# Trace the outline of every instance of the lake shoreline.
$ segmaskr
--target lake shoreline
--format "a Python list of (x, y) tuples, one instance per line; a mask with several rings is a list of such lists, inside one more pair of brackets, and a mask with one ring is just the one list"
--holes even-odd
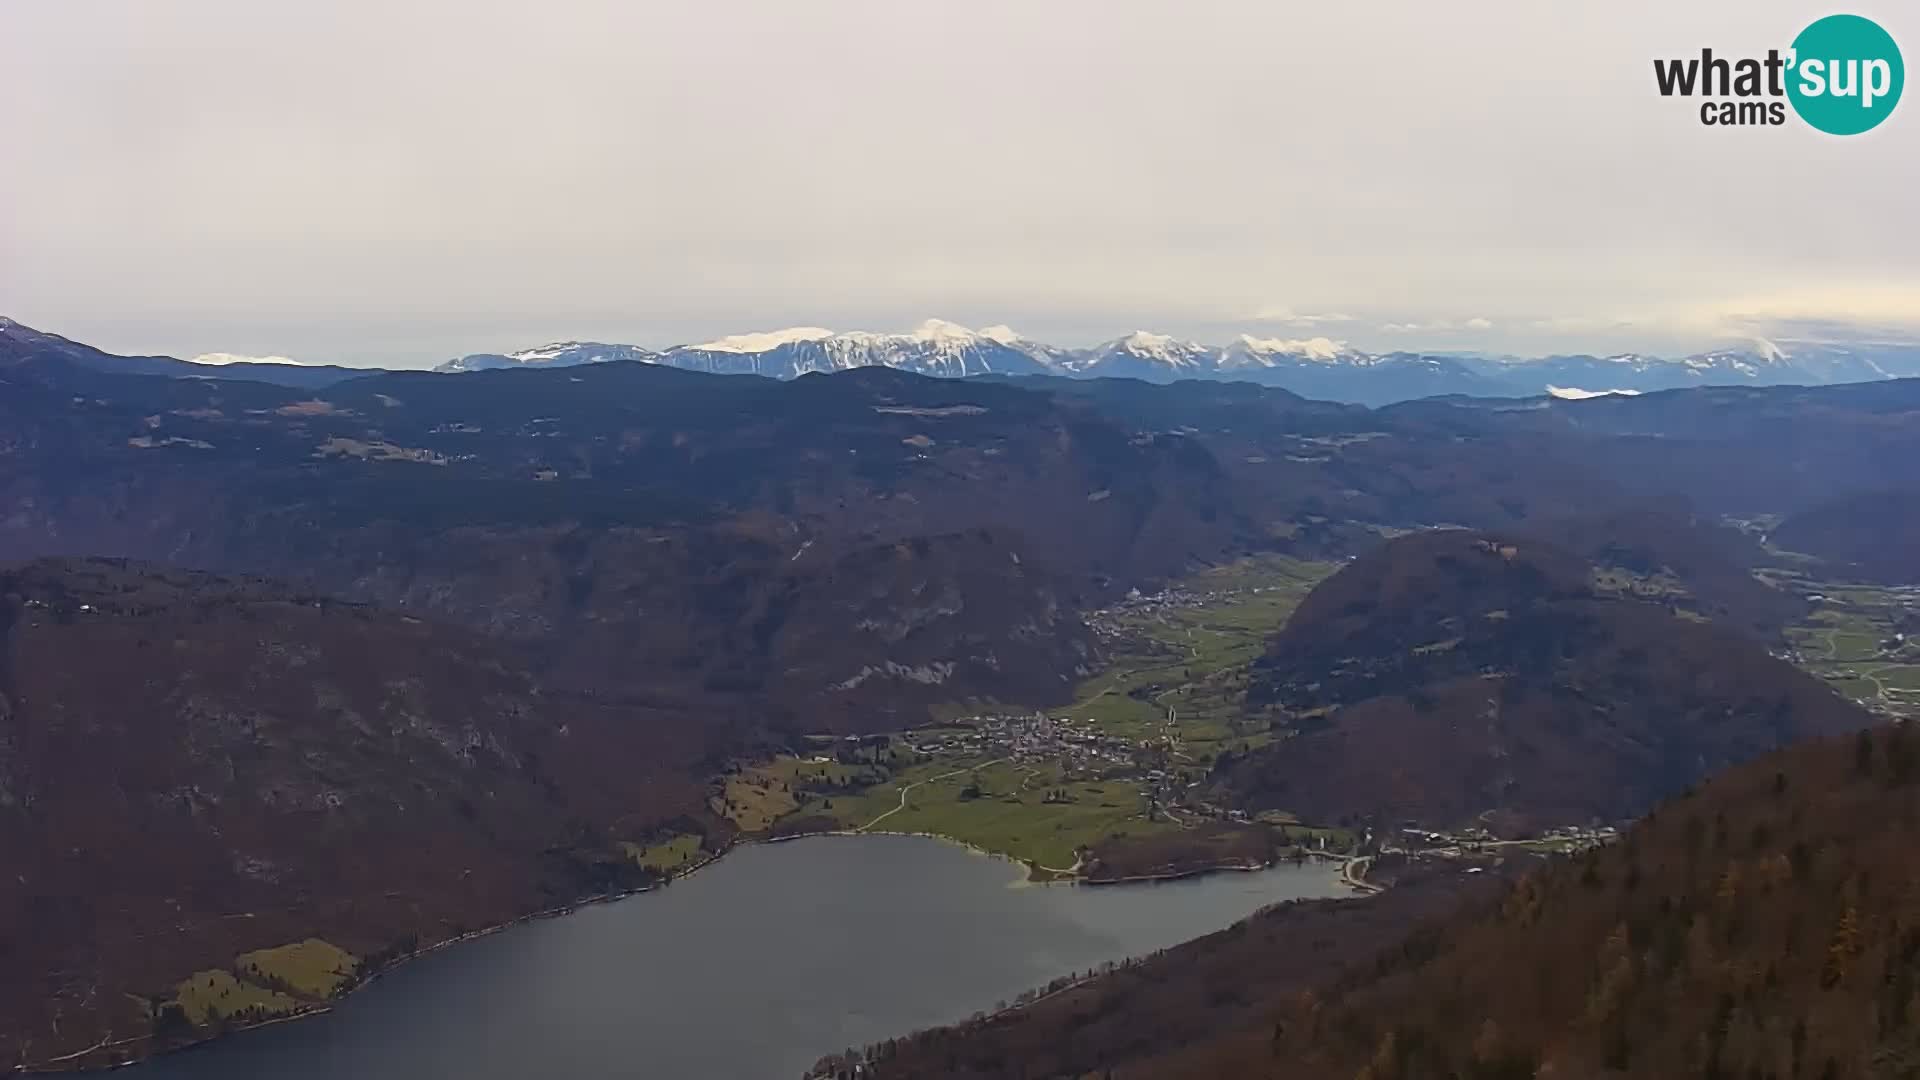
[(987, 858), (1006, 862), (1020, 868), (1023, 875), (1009, 887), (1097, 886), (1104, 891), (1116, 885), (1147, 885), (1193, 879), (1231, 870), (1248, 874), (1277, 868), (1283, 860), (1275, 860), (1263, 866), (1215, 866), (1159, 876), (1095, 882), (1080, 874), (1044, 879), (1037, 877), (1040, 868), (1026, 861), (938, 833), (880, 830), (844, 829), (776, 836), (736, 836), (707, 857), (665, 875), (660, 881), (633, 889), (592, 895), (449, 937), (396, 957), (360, 978), (341, 993), (324, 1001), (303, 1003), (301, 1008), (158, 1049), (150, 1048), (130, 1058), (113, 1053), (151, 1042), (148, 1035), (106, 1040), (94, 1046), (39, 1062), (14, 1065), (11, 1075), (67, 1075), (118, 1070), (163, 1057), (173, 1057), (226, 1041), (229, 1037), (326, 1015), (342, 1002), (379, 982), (382, 978), (417, 961), (459, 945), (498, 935), (512, 929), (573, 914), (587, 908), (610, 904), (662, 890), (716, 864), (737, 850), (821, 837), (863, 837), (892, 836), (931, 840)]

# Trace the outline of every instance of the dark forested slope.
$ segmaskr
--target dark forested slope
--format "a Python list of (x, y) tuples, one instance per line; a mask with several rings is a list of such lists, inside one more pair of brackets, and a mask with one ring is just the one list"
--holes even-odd
[(1627, 817), (1717, 769), (1745, 760), (1791, 740), (1866, 725), (1869, 715), (1748, 637), (1684, 612), (1598, 586), (1592, 563), (1537, 540), (1440, 529), (1401, 537), (1361, 557), (1315, 588), (1255, 666), (1248, 699), (1293, 733), (1222, 769), (1226, 791), (1253, 807), (1287, 809), (1311, 820), (1365, 819), (1397, 826), (1403, 817), (1441, 826), (1500, 819), (1535, 826)]
[(1665, 804), (1615, 844), (1524, 879), (1495, 904), (1417, 934), (1376, 961), (1312, 994), (1286, 1000), (1259, 1025), (1166, 1063), (1120, 1075), (1415, 1078), (1571, 1076), (1893, 1078), (1920, 1074), (1920, 862), (1911, 857), (1912, 836), (1920, 824), (1920, 737), (1904, 725), (1799, 746), (1732, 771), (1692, 794)]
[(43, 1061), (108, 1038), (141, 1040), (153, 1026), (142, 1002), (165, 999), (193, 971), (228, 968), (242, 952), (319, 937), (362, 957), (425, 943), (647, 879), (618, 842), (645, 839), (668, 821), (705, 818), (701, 760), (729, 720), (552, 695), (506, 652), (469, 632), (252, 581), (98, 561), (44, 562), (0, 574), (0, 866), (0, 1061)]
[(1772, 541), (1783, 548), (1819, 557), (1838, 573), (1897, 583), (1920, 584), (1920, 492), (1894, 490), (1850, 494), (1813, 506), (1784, 520), (1772, 534)]
[[(1354, 957), (1350, 925), (1323, 939), (1289, 930), (1321, 921), (1332, 931), (1340, 906), (1281, 909), (999, 1020), (920, 1035), (881, 1049), (878, 1076), (997, 1078), (1111, 1077), (1127, 1080), (1233, 1077), (1315, 1080), (1494, 1080), (1708, 1077), (1886, 1080), (1920, 1074), (1920, 862), (1911, 857), (1912, 836), (1920, 824), (1920, 735), (1900, 725), (1802, 744), (1741, 766), (1666, 804), (1607, 847), (1544, 865), (1447, 916), (1418, 921), (1417, 891), (1345, 903), (1400, 920), (1393, 944)], [(1342, 970), (1301, 979), (1321, 950)]]

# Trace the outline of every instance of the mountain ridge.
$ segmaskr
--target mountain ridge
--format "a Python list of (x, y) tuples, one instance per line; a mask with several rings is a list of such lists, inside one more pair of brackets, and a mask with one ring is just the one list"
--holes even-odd
[(1253, 668), (1247, 702), (1279, 716), (1295, 733), (1220, 770), (1224, 788), (1253, 809), (1284, 809), (1314, 820), (1412, 820), (1443, 827), (1497, 820), (1525, 828), (1630, 817), (1714, 770), (1751, 758), (1792, 740), (1867, 726), (1871, 715), (1731, 628), (1639, 597), (1585, 558), (1520, 533), (1435, 530), (1396, 538), (1351, 562), (1311, 591)]
[(1671, 358), (1640, 354), (1557, 354), (1534, 358), (1412, 350), (1369, 352), (1324, 336), (1299, 339), (1263, 338), (1244, 333), (1218, 346), (1141, 329), (1089, 347), (1061, 347), (1027, 339), (1003, 325), (976, 331), (938, 318), (905, 333), (837, 332), (815, 325), (732, 335), (709, 342), (660, 349), (566, 341), (510, 354), (475, 354), (438, 365), (436, 372), (460, 373), (514, 366), (565, 366), (627, 359), (714, 372), (791, 378), (811, 372), (880, 365), (937, 376), (1052, 374), (1078, 378), (1124, 377), (1163, 382), (1189, 378), (1243, 379), (1341, 401), (1374, 404), (1442, 394), (1493, 396), (1575, 396), (1640, 392), (1710, 385), (1816, 385), (1920, 375), (1920, 346), (1851, 346), (1756, 339), (1745, 349), (1717, 349)]
[[(1433, 350), (1366, 351), (1323, 335), (1294, 339), (1240, 334), (1226, 344), (1208, 344), (1141, 330), (1088, 347), (1061, 346), (1030, 339), (1001, 324), (976, 330), (931, 318), (907, 332), (835, 331), (813, 325), (727, 335), (710, 340), (661, 348), (586, 340), (562, 340), (508, 352), (466, 354), (435, 366), (437, 374), (462, 374), (631, 362), (711, 373), (789, 378), (879, 365), (941, 378), (1053, 375), (1070, 378), (1132, 378), (1159, 383), (1183, 380), (1248, 381), (1326, 400), (1377, 407), (1434, 396), (1514, 398), (1620, 395), (1705, 386), (1827, 385), (1920, 376), (1920, 342), (1847, 343), (1753, 340), (1748, 348), (1718, 349), (1672, 358), (1635, 354), (1561, 354), (1527, 357)], [(191, 378), (239, 378), (288, 386), (317, 388), (401, 369), (258, 361), (218, 364), (167, 357), (112, 354), (0, 317), (0, 368), (31, 357), (54, 357), (97, 371)]]

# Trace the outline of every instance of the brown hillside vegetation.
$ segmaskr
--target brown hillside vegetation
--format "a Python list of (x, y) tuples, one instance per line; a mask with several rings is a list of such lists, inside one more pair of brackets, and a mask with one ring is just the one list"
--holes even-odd
[(1847, 495), (1821, 504), (1785, 519), (1774, 532), (1772, 539), (1781, 547), (1819, 557), (1841, 570), (1876, 580), (1903, 583), (1920, 583), (1920, 493), (1908, 491), (1885, 491)]
[[(1910, 851), (1920, 820), (1920, 736), (1904, 725), (1804, 743), (1745, 765), (1661, 806), (1614, 845), (1545, 865), (1448, 915), (1421, 922), (1423, 885), (1399, 886), (1374, 898), (1278, 910), (999, 1019), (919, 1035), (878, 1048), (880, 1077), (1156, 1079), (1233, 1077), (1279, 1080), (1582, 1080), (1692, 1077), (1833, 1080), (1882, 1080), (1920, 1075), (1920, 863)], [(1356, 913), (1369, 910), (1388, 926), (1362, 927)], [(1368, 956), (1386, 933), (1397, 943)]]
[(1683, 498), (1638, 501), (1619, 508), (1529, 523), (1526, 532), (1591, 561), (1601, 573), (1601, 583), (1608, 589), (1692, 612), (1767, 640), (1778, 639), (1784, 626), (1807, 615), (1807, 603), (1798, 595), (1768, 586), (1751, 573), (1768, 558), (1758, 539), (1693, 513)]
[(1181, 945), (1015, 1010), (959, 1026), (917, 1033), (871, 1049), (876, 1077), (886, 1080), (940, 1076), (984, 1080), (1094, 1076), (1123, 1063), (1134, 1064), (1219, 1038), (1223, 1033), (1262, 1023), (1278, 1001), (1331, 979), (1401, 937), (1410, 924), (1453, 912), (1469, 897), (1491, 895), (1497, 879), (1429, 865), (1400, 865), (1382, 870), (1376, 880), (1402, 879), (1381, 896), (1283, 904), (1221, 931)]
[[(593, 894), (642, 884), (647, 876), (616, 846), (672, 819), (701, 817), (706, 788), (696, 767), (710, 733), (674, 713), (551, 697), (496, 644), (434, 623), (291, 592), (277, 585), (99, 561), (42, 563), (0, 574), (0, 866), (0, 1062), (42, 1062), (106, 1039), (143, 1041), (154, 1024), (148, 1008), (194, 971), (233, 969), (240, 954), (319, 938), (361, 957), (392, 954)], [(207, 1034), (175, 1027), (172, 1038)]]
[(1450, 1077), (1741, 1077), (1858, 1080), (1920, 1076), (1920, 864), (1911, 851), (1920, 822), (1920, 737), (1904, 724), (1797, 747), (1740, 768), (1660, 808), (1617, 843), (1521, 880), (1494, 905), (1414, 935), (1373, 963), (1314, 993), (1288, 999), (1260, 1024), (1172, 1060), (1117, 1075), (1149, 1077), (1325, 1077), (1403, 1080)]
[[(941, 380), (874, 367), (780, 382), (626, 362), (445, 377), (413, 371), (286, 387), (232, 378), (111, 374), (85, 346), (26, 332), (0, 339), (0, 559), (107, 554), (301, 582), (325, 593), (428, 614), (524, 646), (547, 678), (614, 692), (724, 693), (804, 732), (923, 707), (930, 696), (1050, 705), (1068, 701), (1080, 655), (1073, 616), (1125, 593), (1254, 550), (1343, 557), (1378, 534), (1442, 522), (1496, 529), (1606, 512), (1643, 496), (1682, 496), (1706, 511), (1789, 513), (1837, 491), (1897, 487), (1920, 445), (1920, 380), (1856, 388), (1717, 391), (1511, 409), (1455, 400), (1369, 410), (1309, 401), (1281, 390), (1228, 384), (1157, 387), (1121, 380)], [(894, 587), (874, 605), (929, 613), (903, 637), (867, 634), (860, 605), (801, 606), (793, 600), (838, 587), (876, 552), (921, 541), (930, 553), (876, 577)], [(920, 600), (956, 585), (970, 592), (963, 614)]]
[(899, 727), (888, 711), (980, 697), (1040, 703), (1068, 700), (1088, 644), (1076, 616), (1093, 599), (1239, 552), (1259, 537), (1212, 457), (1192, 440), (1135, 430), (1028, 390), (870, 369), (792, 381), (710, 376), (644, 364), (595, 364), (573, 372), (507, 371), (452, 378), (422, 373), (373, 376), (314, 391), (240, 382), (112, 376), (51, 365), (0, 393), (0, 503), (0, 560), (74, 554), (123, 556), (299, 582), (323, 593), (413, 611), (516, 643), (552, 681), (602, 692), (726, 695), (804, 732), (860, 721)]
[(1589, 562), (1536, 540), (1439, 529), (1401, 537), (1356, 560), (1311, 592), (1256, 666), (1248, 699), (1295, 733), (1220, 770), (1228, 795), (1257, 809), (1280, 808), (1318, 821), (1361, 820), (1457, 825), (1487, 818), (1534, 826), (1630, 817), (1710, 773), (1797, 739), (1865, 726), (1872, 718), (1820, 682), (1772, 656), (1753, 638), (1654, 603), (1596, 591)]

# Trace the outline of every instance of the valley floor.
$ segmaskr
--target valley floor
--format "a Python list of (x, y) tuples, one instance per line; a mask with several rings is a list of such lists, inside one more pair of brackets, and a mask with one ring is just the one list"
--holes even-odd
[(1891, 716), (1910, 718), (1920, 716), (1920, 632), (1920, 587), (1825, 581), (1799, 570), (1768, 571), (1769, 580), (1805, 595), (1817, 605), (1809, 619), (1789, 630), (1791, 649), (1786, 658), (1832, 684), (1837, 690), (1870, 709)]
[[(1024, 862), (1035, 880), (1146, 878), (1263, 864), (1290, 854), (1351, 856), (1368, 838), (1351, 829), (1271, 812), (1252, 817), (1210, 803), (1208, 780), (1216, 760), (1287, 736), (1285, 727), (1249, 714), (1244, 703), (1249, 667), (1308, 591), (1339, 566), (1264, 555), (1205, 571), (1089, 615), (1088, 622), (1108, 648), (1107, 668), (1082, 682), (1073, 705), (1037, 714), (984, 706), (955, 706), (934, 726), (862, 738), (817, 737), (809, 751), (742, 768), (724, 781), (713, 807), (747, 832), (877, 831), (934, 835)], [(1760, 574), (1769, 584), (1813, 599), (1813, 614), (1787, 632), (1786, 657), (1862, 703), (1888, 715), (1920, 716), (1920, 642), (1902, 634), (1920, 609), (1920, 590), (1824, 581), (1788, 556)], [(1613, 830), (1568, 826), (1522, 840), (1497, 841), (1481, 830), (1445, 832), (1410, 829), (1373, 839), (1368, 850), (1450, 856), (1504, 851), (1559, 853), (1606, 841)], [(671, 872), (674, 863), (646, 858), (648, 864)]]
[[(1246, 716), (1244, 700), (1247, 667), (1307, 592), (1337, 566), (1273, 556), (1248, 559), (1193, 575), (1151, 595), (1138, 594), (1088, 617), (1111, 657), (1106, 669), (1082, 682), (1073, 705), (1043, 713), (1026, 713), (984, 706), (956, 706), (939, 724), (879, 737), (818, 740), (814, 752), (744, 769), (727, 780), (715, 806), (743, 828), (904, 832), (937, 835), (1025, 862), (1036, 880), (1086, 877), (1093, 854), (1104, 846), (1152, 839), (1168, 851), (1167, 839), (1191, 837), (1184, 861), (1229, 866), (1266, 863), (1278, 848), (1344, 853), (1357, 839), (1347, 830), (1309, 827), (1280, 814), (1256, 822), (1208, 804), (1204, 787), (1214, 762), (1224, 752), (1241, 753), (1276, 737), (1265, 721)], [(1259, 833), (1261, 843), (1222, 842), (1223, 833)]]

